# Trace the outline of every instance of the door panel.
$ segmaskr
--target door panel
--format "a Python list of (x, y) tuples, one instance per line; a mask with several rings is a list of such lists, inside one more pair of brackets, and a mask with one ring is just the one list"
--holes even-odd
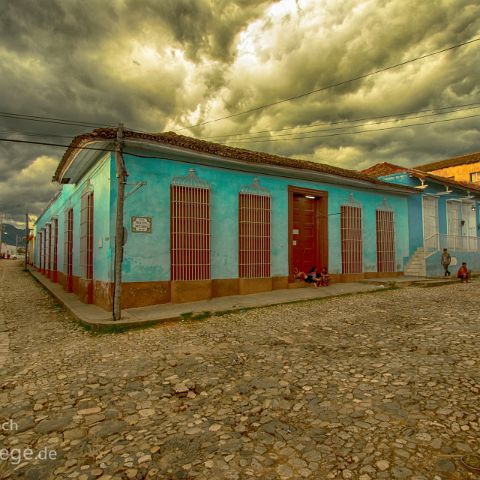
[(307, 198), (303, 195), (293, 195), (293, 205), (292, 258), (293, 266), (297, 268), (301, 271), (308, 272), (312, 266), (317, 266), (317, 258), (316, 231), (315, 212), (316, 200)]
[(436, 249), (438, 242), (438, 203), (437, 198), (424, 196), (423, 199), (423, 215), (424, 237), (424, 244), (426, 249), (432, 248)]

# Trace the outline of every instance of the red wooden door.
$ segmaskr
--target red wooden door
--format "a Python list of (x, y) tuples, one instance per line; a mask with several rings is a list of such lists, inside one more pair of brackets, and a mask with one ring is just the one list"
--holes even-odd
[(306, 273), (315, 265), (319, 270), (322, 267), (318, 264), (318, 253), (316, 233), (317, 232), (316, 217), (316, 199), (305, 198), (305, 195), (293, 195), (293, 219), (292, 240), (292, 256), (293, 266)]

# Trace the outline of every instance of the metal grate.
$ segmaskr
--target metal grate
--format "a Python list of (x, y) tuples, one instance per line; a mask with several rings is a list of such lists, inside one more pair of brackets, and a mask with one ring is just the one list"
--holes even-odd
[(394, 216), (394, 212), (390, 210), (377, 209), (376, 213), (377, 259), (377, 272), (392, 272), (396, 271), (395, 264), (395, 237)]
[(44, 253), (44, 237), (43, 230), (40, 230), (39, 235), (38, 233), (39, 243), (39, 252), (38, 267), (40, 271), (43, 271)]
[(57, 282), (58, 259), (58, 220), (59, 219), (56, 218), (52, 219), (52, 234), (53, 242), (52, 263), (52, 268), (53, 280)]
[(197, 178), (195, 172), (192, 168), (187, 177), (176, 177), (171, 184), (171, 280), (203, 280), (211, 278), (211, 256), (210, 247), (211, 243), (210, 232), (210, 188), (208, 184)]
[(44, 274), (46, 271), (46, 231), (44, 227), (42, 230), (42, 263), (41, 270)]
[(240, 278), (257, 278), (270, 277), (270, 245), (271, 229), (270, 225), (271, 219), (271, 196), (240, 192), (239, 197), (239, 274)]
[(340, 224), (341, 236), (342, 260), (342, 273), (361, 273), (363, 270), (363, 245), (362, 222), (362, 207), (352, 204), (346, 204), (341, 206)]
[(73, 220), (73, 210), (71, 208), (65, 211), (65, 224), (64, 247), (64, 272), (67, 277), (67, 290), (71, 291), (73, 287)]
[(86, 191), (82, 194), (81, 201), (80, 239), (80, 260), (82, 275), (82, 277), (89, 280), (93, 278), (93, 198), (93, 192)]
[(46, 233), (45, 240), (46, 244), (45, 253), (45, 273), (50, 276), (51, 266), (52, 241), (51, 232), (51, 223), (46, 223), (45, 231)]

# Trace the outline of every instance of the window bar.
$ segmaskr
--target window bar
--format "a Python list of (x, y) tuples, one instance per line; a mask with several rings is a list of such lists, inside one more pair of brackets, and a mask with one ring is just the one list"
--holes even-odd
[(53, 264), (53, 279), (56, 283), (57, 279), (58, 275), (57, 276), (58, 268), (58, 220), (56, 217), (53, 221), (54, 229), (54, 243)]

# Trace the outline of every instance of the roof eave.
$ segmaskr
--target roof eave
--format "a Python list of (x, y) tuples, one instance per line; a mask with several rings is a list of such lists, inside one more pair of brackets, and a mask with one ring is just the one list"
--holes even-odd
[(264, 163), (255, 163), (192, 150), (181, 147), (152, 142), (147, 140), (137, 140), (127, 139), (125, 144), (143, 151), (147, 145), (149, 150), (161, 153), (164, 158), (187, 163), (193, 163), (222, 168), (235, 166), (237, 170), (256, 173), (262, 173), (266, 175), (273, 175), (291, 178), (297, 178), (305, 180), (317, 180), (333, 184), (345, 184), (356, 187), (393, 192), (405, 195), (418, 193), (410, 187), (393, 185), (384, 183), (374, 183), (367, 180), (357, 179), (317, 171), (310, 169), (306, 169), (275, 165)]
[[(75, 152), (70, 155), (63, 164), (60, 164), (52, 179), (52, 180), (62, 184), (77, 183), (80, 178), (92, 167), (94, 163), (104, 156), (109, 150), (113, 151), (113, 142), (109, 139), (91, 139), (93, 140), (83, 142), (77, 147)], [(100, 150), (86, 149), (83, 147), (92, 147), (93, 145)]]

